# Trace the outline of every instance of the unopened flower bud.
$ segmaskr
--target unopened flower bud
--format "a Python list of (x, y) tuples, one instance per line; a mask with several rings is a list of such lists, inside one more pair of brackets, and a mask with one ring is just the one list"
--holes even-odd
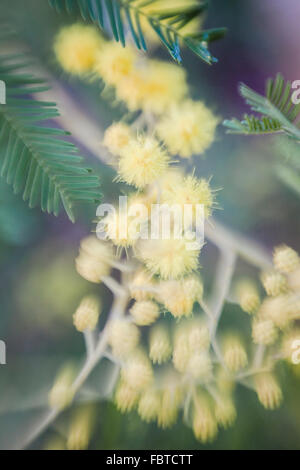
[(264, 407), (272, 410), (279, 407), (281, 403), (282, 399), (282, 392), (278, 383), (273, 374), (269, 373), (260, 373), (255, 378), (255, 387), (259, 400)]
[(164, 429), (170, 427), (175, 424), (177, 419), (182, 396), (180, 389), (176, 385), (170, 384), (169, 386), (167, 385), (163, 389), (161, 393), (161, 397), (160, 408), (158, 414), (158, 425)]
[(123, 413), (130, 412), (134, 408), (137, 403), (139, 395), (138, 391), (127, 383), (121, 380), (117, 386), (115, 396), (115, 402), (118, 409)]
[(125, 363), (121, 370), (121, 377), (128, 385), (137, 390), (142, 390), (148, 387), (152, 383), (153, 377), (153, 372), (151, 364), (149, 360), (145, 354), (141, 351), (134, 351), (128, 358)]
[(167, 328), (160, 324), (153, 327), (150, 332), (149, 343), (149, 357), (153, 363), (161, 364), (167, 361), (170, 357), (172, 353), (172, 349), (170, 337)]
[(136, 347), (139, 341), (140, 334), (137, 326), (123, 319), (118, 320), (114, 320), (110, 326), (109, 337), (109, 343), (112, 349), (113, 355), (120, 358), (123, 358), (129, 355)]
[(267, 272), (263, 273), (261, 278), (262, 280), (263, 285), (266, 291), (267, 295), (273, 296), (277, 296), (281, 294), (283, 294), (287, 292), (288, 288), (287, 278), (282, 274), (278, 272), (274, 271), (270, 271), (272, 272)]
[(100, 311), (100, 304), (99, 299), (93, 296), (89, 296), (82, 299), (82, 300), (73, 317), (73, 321), (74, 325), (79, 332), (82, 332), (86, 330), (93, 331), (96, 327), (98, 322)]
[(95, 283), (101, 283), (102, 278), (109, 275), (111, 268), (111, 263), (113, 259), (113, 252), (110, 244), (99, 240), (95, 236), (90, 236), (82, 240), (79, 255), (76, 260), (76, 268), (79, 274), (88, 281)]
[(296, 270), (299, 266), (299, 256), (297, 252), (291, 248), (285, 245), (281, 245), (276, 247), (273, 254), (273, 259), (274, 265), (276, 270), (283, 273), (290, 273)]
[(195, 436), (197, 440), (204, 444), (212, 441), (216, 437), (217, 433), (217, 423), (214, 416), (212, 412), (210, 401), (206, 397), (199, 394), (194, 402), (193, 430)]
[(240, 339), (237, 335), (229, 335), (223, 339), (223, 346), (222, 348), (224, 357), (224, 361), (228, 369), (232, 372), (237, 372), (242, 369), (246, 366), (248, 362), (247, 355), (246, 351)]
[(272, 344), (277, 340), (278, 332), (275, 325), (273, 321), (269, 319), (258, 318), (253, 322), (252, 329), (252, 336), (254, 343), (259, 344), (266, 345), (270, 345)]
[(236, 418), (236, 410), (234, 404), (232, 400), (229, 396), (220, 396), (217, 400), (215, 406), (215, 414), (218, 424), (223, 427), (226, 428), (230, 427), (234, 422)]
[(158, 305), (154, 302), (150, 300), (146, 300), (144, 301), (135, 302), (135, 303), (131, 309), (130, 312), (136, 324), (140, 326), (146, 326), (151, 324), (155, 322), (158, 318), (160, 313)]
[(255, 285), (251, 281), (245, 280), (246, 281), (241, 281), (237, 284), (236, 289), (236, 294), (240, 305), (242, 309), (246, 312), (250, 314), (255, 314), (260, 304), (260, 300), (258, 292)]
[(138, 412), (141, 418), (142, 419), (147, 422), (156, 421), (160, 407), (160, 395), (158, 391), (152, 388), (150, 388), (143, 392), (138, 404)]

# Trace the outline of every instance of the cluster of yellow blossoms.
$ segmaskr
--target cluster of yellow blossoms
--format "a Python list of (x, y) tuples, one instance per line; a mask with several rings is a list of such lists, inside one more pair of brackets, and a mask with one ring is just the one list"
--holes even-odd
[[(137, 204), (147, 209), (156, 203), (180, 206), (192, 205), (192, 217), (197, 205), (202, 205), (206, 219), (210, 216), (214, 205), (214, 194), (207, 179), (198, 179), (194, 174), (185, 175), (182, 169), (172, 164), (170, 155), (187, 158), (205, 151), (213, 141), (218, 120), (203, 103), (191, 100), (184, 70), (176, 65), (147, 59), (128, 47), (124, 50), (120, 45), (104, 41), (92, 27), (77, 25), (62, 29), (55, 43), (56, 56), (65, 70), (73, 74), (100, 76), (107, 85), (114, 88), (116, 99), (125, 102), (130, 111), (141, 111), (137, 121), (129, 125), (124, 122), (115, 123), (106, 130), (103, 143), (111, 154), (119, 179), (134, 187), (135, 191), (130, 192), (125, 213), (108, 214), (102, 221), (106, 235), (106, 241), (90, 236), (82, 241), (76, 264), (79, 274), (91, 282), (111, 285), (112, 268), (124, 270), (122, 284), (118, 284), (126, 298), (125, 309), (106, 321), (107, 353), (120, 369), (119, 380), (114, 393), (114, 400), (119, 410), (126, 412), (136, 409), (141, 418), (147, 422), (156, 421), (159, 426), (166, 428), (173, 425), (182, 411), (185, 423), (192, 427), (196, 438), (204, 444), (214, 439), (220, 427), (226, 428), (235, 421), (234, 389), (236, 384), (249, 379), (261, 403), (267, 408), (273, 409), (280, 404), (282, 393), (272, 370), (278, 358), (291, 358), (291, 340), (300, 335), (294, 324), (299, 317), (300, 268), (298, 255), (290, 248), (280, 247), (274, 253), (274, 271), (263, 274), (262, 281), (268, 296), (262, 303), (255, 287), (249, 281), (238, 284), (236, 292), (242, 308), (253, 316), (253, 339), (263, 359), (258, 366), (247, 368), (251, 355), (237, 333), (228, 332), (217, 338), (215, 334), (216, 327), (209, 309), (203, 299), (203, 284), (198, 274), (200, 247), (193, 250), (187, 248), (188, 236), (164, 238), (160, 235), (156, 238), (136, 236), (149, 218), (149, 211), (137, 217), (134, 210)], [(74, 325), (79, 332), (95, 331), (102, 306), (94, 297), (83, 299), (74, 316)], [(70, 387), (70, 376), (65, 374), (55, 384), (50, 395), (50, 404), (59, 410), (71, 401), (71, 396), (62, 392)], [(131, 262), (120, 260), (119, 254), (124, 247)], [(280, 357), (275, 345), (283, 335)], [(130, 230), (123, 227), (123, 218), (132, 222)], [(79, 438), (69, 446), (78, 447)], [(189, 225), (193, 229), (193, 216)]]
[[(265, 364), (270, 367), (274, 367), (277, 360), (285, 359), (292, 365), (296, 366), (298, 361), (296, 357), (298, 347), (298, 357), (300, 348), (300, 329), (296, 322), (300, 319), (300, 259), (298, 253), (290, 247), (284, 245), (280, 245), (274, 250), (273, 261), (273, 269), (262, 273), (261, 278), (262, 284), (267, 295), (262, 300), (256, 285), (252, 282), (247, 280), (238, 283), (236, 287), (236, 295), (243, 310), (252, 316), (252, 338), (254, 343), (261, 346), (266, 350), (265, 357)], [(269, 403), (270, 397), (265, 396), (265, 402)], [(299, 368), (295, 367), (294, 370), (299, 372)], [(278, 402), (280, 394), (278, 388)], [(276, 382), (272, 377), (272, 383)]]

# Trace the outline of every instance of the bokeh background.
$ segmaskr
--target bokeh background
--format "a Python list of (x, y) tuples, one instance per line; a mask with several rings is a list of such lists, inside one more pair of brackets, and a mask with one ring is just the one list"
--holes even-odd
[[(36, 417), (45, 404), (46, 393), (61, 363), (68, 359), (80, 360), (84, 352), (83, 338), (72, 328), (72, 315), (82, 295), (95, 289), (77, 275), (74, 266), (79, 240), (91, 231), (95, 208), (80, 208), (75, 226), (71, 224), (64, 215), (56, 218), (41, 214), (39, 210), (31, 210), (18, 198), (13, 196), (9, 187), (0, 181), (0, 338), (7, 343), (7, 366), (0, 366), (0, 448), (15, 447), (26, 433), (30, 421)], [(202, 99), (223, 119), (241, 115), (248, 110), (237, 92), (238, 83), (242, 82), (263, 93), (265, 80), (280, 71), (286, 79), (295, 80), (300, 78), (299, 18), (300, 14), (300, 0), (212, 0), (206, 23), (207, 27), (228, 26), (228, 36), (211, 47), (220, 62), (210, 68), (186, 50), (184, 54), (184, 65), (187, 69), (194, 97)], [(218, 194), (219, 210), (215, 216), (227, 225), (261, 242), (270, 250), (274, 245), (284, 242), (300, 250), (299, 231), (300, 227), (299, 198), (278, 180), (273, 170), (277, 155), (271, 138), (265, 137), (254, 138), (226, 135), (226, 130), (220, 125), (217, 141), (207, 153), (206, 158), (197, 162), (197, 174), (212, 177), (212, 185), (220, 190)], [(52, 50), (53, 38), (62, 25), (73, 22), (74, 18), (58, 15), (50, 9), (47, 0), (1, 0), (0, 16), (8, 16), (19, 35), (20, 42), (46, 71), (55, 77), (81, 107), (101, 128), (105, 128), (117, 115), (101, 97), (97, 85), (91, 85), (66, 77), (56, 65)], [(258, 403), (254, 393), (241, 388), (237, 390), (238, 419), (235, 426), (227, 431), (221, 431), (216, 441), (204, 448), (213, 449), (300, 449), (300, 425), (299, 380), (284, 371), (284, 404), (280, 410), (268, 413)], [(193, 436), (192, 431), (180, 423), (170, 430), (162, 431), (155, 426), (142, 423), (134, 412), (125, 416), (118, 413), (113, 404), (99, 400), (97, 404), (97, 428), (90, 448), (99, 449), (203, 449)], [(108, 201), (119, 192), (117, 185), (112, 183), (113, 171), (90, 153), (87, 147), (82, 149), (91, 166), (101, 175), (104, 200)], [(208, 285), (212, 276), (216, 253), (209, 245), (205, 248), (202, 275)], [(54, 431), (49, 431), (33, 444), (33, 448), (42, 448)], [(108, 306), (110, 299), (105, 289), (99, 288)], [(169, 60), (164, 50), (157, 50), (155, 54)], [(101, 375), (95, 379), (101, 389)], [(63, 103), (57, 102), (63, 114)]]

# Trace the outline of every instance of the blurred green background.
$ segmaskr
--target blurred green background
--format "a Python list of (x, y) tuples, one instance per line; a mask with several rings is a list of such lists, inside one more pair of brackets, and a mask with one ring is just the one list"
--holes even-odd
[[(62, 214), (58, 219), (30, 209), (17, 197), (13, 196), (9, 187), (1, 181), (0, 188), (0, 307), (0, 338), (7, 343), (7, 366), (0, 366), (0, 448), (12, 447), (28, 428), (28, 422), (43, 408), (47, 391), (61, 363), (69, 358), (80, 360), (84, 351), (83, 339), (72, 327), (72, 315), (82, 294), (96, 290), (77, 275), (74, 266), (79, 240), (91, 230), (95, 208), (81, 208), (77, 222), (74, 226)], [(227, 26), (229, 31), (227, 37), (213, 46), (213, 52), (219, 59), (219, 63), (210, 68), (185, 50), (184, 59), (194, 97), (202, 99), (222, 118), (241, 115), (246, 109), (237, 92), (237, 86), (240, 80), (258, 91), (263, 91), (265, 79), (281, 71), (286, 79), (299, 80), (299, 25), (300, 5), (298, 0), (271, 0), (212, 0), (206, 26)], [(216, 216), (226, 224), (262, 242), (270, 250), (278, 243), (285, 242), (300, 250), (299, 233), (299, 199), (278, 181), (273, 171), (276, 154), (272, 138), (251, 138), (226, 135), (225, 129), (220, 126), (217, 141), (207, 153), (206, 158), (197, 162), (197, 174), (212, 177), (212, 186), (221, 190), (218, 194), (219, 210)], [(241, 388), (237, 390), (238, 419), (234, 427), (227, 431), (221, 431), (216, 441), (204, 448), (213, 449), (300, 449), (300, 428), (299, 379), (283, 370), (285, 403), (277, 412), (267, 412), (259, 405), (254, 393)], [(66, 87), (87, 113), (97, 121), (101, 127), (106, 127), (116, 115), (107, 102), (101, 100), (97, 85), (89, 85), (65, 76), (56, 65), (52, 50), (53, 37), (62, 25), (73, 22), (74, 18), (58, 15), (49, 8), (47, 0), (1, 0), (1, 16), (8, 17), (31, 54)], [(101, 374), (94, 378), (99, 381), (99, 393), (97, 429), (90, 447), (100, 449), (204, 449), (194, 438), (191, 430), (179, 422), (173, 429), (164, 431), (140, 421), (135, 413), (125, 416), (120, 415), (110, 402), (101, 402)], [(104, 200), (109, 201), (116, 192), (116, 185), (112, 185), (113, 172), (83, 148), (89, 163), (101, 176)], [(211, 266), (215, 259), (215, 251), (206, 246), (202, 266)], [(34, 444), (34, 448), (42, 448), (54, 431), (49, 431)], [(209, 267), (201, 273), (208, 285), (213, 268)], [(108, 306), (110, 298), (104, 288), (100, 288)], [(171, 61), (162, 49), (156, 54)]]

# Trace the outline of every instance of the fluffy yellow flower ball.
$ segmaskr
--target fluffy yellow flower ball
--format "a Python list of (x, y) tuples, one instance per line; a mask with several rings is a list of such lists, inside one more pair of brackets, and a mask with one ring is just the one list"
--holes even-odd
[(173, 155), (178, 155), (183, 158), (188, 158), (194, 155), (203, 153), (210, 147), (214, 140), (216, 128), (218, 123), (217, 117), (201, 102), (195, 102), (191, 100), (187, 100), (182, 103), (172, 106), (169, 112), (161, 120), (157, 126), (157, 133), (167, 146), (170, 151)]
[(197, 269), (200, 249), (190, 249), (189, 242), (184, 238), (179, 239), (157, 239), (141, 240), (137, 246), (137, 256), (145, 265), (148, 270), (154, 275), (160, 275), (162, 279), (178, 279), (188, 274)]
[(166, 152), (160, 145), (158, 141), (152, 137), (142, 136), (136, 139), (131, 139), (128, 144), (123, 150), (119, 162), (119, 171), (120, 179), (131, 185), (141, 189), (147, 185), (154, 182), (168, 167), (169, 158)]
[(144, 95), (142, 101), (142, 109), (145, 111), (149, 111), (158, 114), (165, 112), (173, 103), (180, 102), (187, 93), (188, 89), (186, 81), (186, 74), (184, 69), (174, 64), (158, 61), (151, 61), (146, 72), (146, 79), (144, 83)]
[(82, 75), (92, 71), (95, 64), (96, 58), (103, 45), (103, 40), (95, 28), (91, 26), (87, 26), (79, 24), (73, 24), (75, 25), (65, 27), (59, 32), (56, 38), (54, 46), (54, 51), (57, 59), (63, 69), (69, 73), (77, 75)]
[(94, 69), (106, 83), (113, 86), (117, 86), (121, 81), (130, 76), (133, 70), (136, 59), (135, 51), (128, 45), (124, 48), (119, 44), (115, 42), (107, 42), (104, 43), (100, 52), (97, 56), (97, 58)]
[[(196, 210), (198, 205), (202, 205), (204, 210), (204, 216), (208, 218), (211, 214), (214, 202), (214, 196), (208, 181), (204, 179), (199, 179), (193, 175), (189, 175), (187, 176), (183, 176), (179, 179), (177, 184), (175, 184), (171, 187), (165, 189), (162, 195), (162, 200), (170, 205), (177, 204), (185, 211), (185, 216), (192, 219), (190, 222), (195, 223)], [(184, 206), (189, 205), (191, 206), (191, 214), (189, 214)]]
[(187, 93), (186, 75), (183, 69), (173, 64), (157, 61), (149, 61), (149, 64), (140, 64), (139, 68), (135, 67), (128, 76), (116, 84), (116, 94), (117, 98), (125, 102), (127, 106), (131, 111), (135, 111), (139, 109), (156, 114), (160, 114), (168, 110), (172, 104), (179, 102), (184, 98)]

